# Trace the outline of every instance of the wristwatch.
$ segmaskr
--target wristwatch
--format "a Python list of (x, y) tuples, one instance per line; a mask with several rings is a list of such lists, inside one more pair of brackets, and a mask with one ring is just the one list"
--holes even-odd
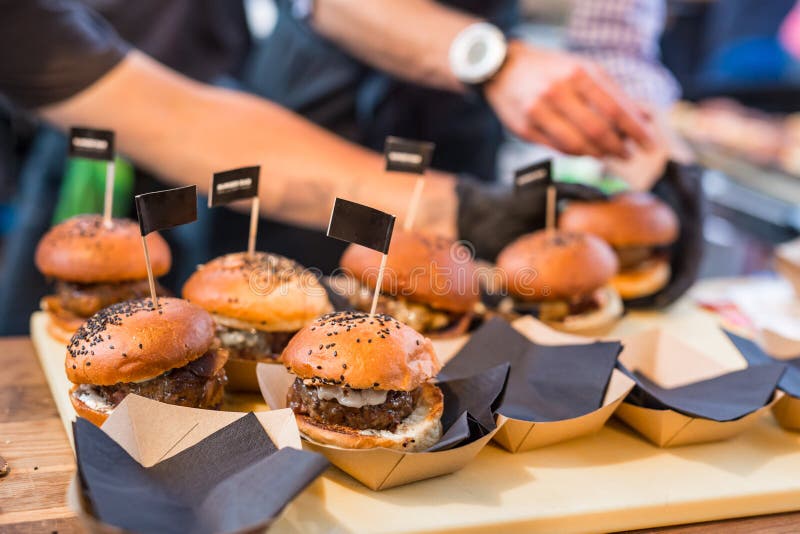
[(458, 80), (468, 87), (475, 89), (479, 89), (499, 71), (505, 62), (508, 47), (506, 37), (499, 28), (487, 22), (479, 22), (466, 27), (452, 41), (449, 52), (449, 61), (451, 70)]

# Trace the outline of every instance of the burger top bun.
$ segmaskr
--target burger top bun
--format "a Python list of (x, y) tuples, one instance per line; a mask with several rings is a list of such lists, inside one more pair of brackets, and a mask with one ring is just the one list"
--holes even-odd
[(361, 312), (335, 312), (319, 318), (298, 332), (283, 351), (282, 361), (288, 369), (302, 379), (312, 379), (320, 383), (343, 386), (355, 389), (366, 389), (412, 391), (436, 375), (441, 367), (431, 341), (404, 324), (387, 315), (370, 316)]
[[(444, 237), (415, 232), (395, 230), (389, 249), (386, 269), (382, 284), (382, 291), (390, 295), (403, 297), (438, 309), (459, 312), (471, 311), (480, 298), (475, 275), (475, 268), (470, 251), (464, 246)], [(377, 275), (382, 256), (379, 252), (357, 245), (350, 245), (345, 251), (340, 263), (342, 268), (347, 270), (362, 284), (374, 288), (377, 282)]]
[(159, 310), (152, 308), (152, 302), (149, 298), (118, 303), (102, 310), (87, 320), (73, 336), (67, 348), (65, 364), (67, 378), (75, 384), (110, 385), (122, 382), (134, 382), (148, 380), (174, 368), (182, 367), (206, 353), (215, 339), (215, 325), (210, 315), (203, 309), (177, 298), (158, 298)]
[(520, 237), (510, 244), (499, 254), (497, 261), (498, 268), (505, 274), (509, 292), (522, 301), (537, 301), (560, 300), (592, 292), (608, 283), (617, 271), (618, 263), (616, 255), (608, 245), (598, 238), (588, 234), (551, 230), (543, 230)]
[[(35, 261), (37, 267), (45, 276), (76, 283), (92, 283), (115, 282), (145, 279), (147, 275), (139, 226), (133, 221), (126, 219), (112, 219), (112, 227), (106, 228), (100, 215), (91, 214), (73, 217), (53, 227), (43, 237), (36, 248)], [(169, 271), (171, 264), (171, 254), (166, 241), (155, 232), (146, 237), (154, 276), (162, 276)]]
[(212, 313), (218, 322), (236, 328), (254, 328), (267, 331), (295, 331), (332, 309), (325, 290), (316, 277), (297, 263), (280, 255), (256, 252), (251, 258), (246, 252), (221, 256), (199, 267), (182, 288), (184, 298)]
[(662, 246), (671, 244), (677, 239), (679, 230), (679, 221), (673, 210), (666, 204), (649, 193), (641, 192), (620, 193), (607, 201), (595, 202), (571, 201), (559, 218), (559, 228), (568, 231), (590, 233), (599, 237), (615, 247), (640, 246)]

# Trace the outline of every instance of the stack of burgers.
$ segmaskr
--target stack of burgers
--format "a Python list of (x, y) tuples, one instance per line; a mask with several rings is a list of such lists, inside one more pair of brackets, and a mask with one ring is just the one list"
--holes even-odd
[(559, 229), (544, 230), (523, 236), (506, 247), (498, 256), (497, 264), (516, 312), (531, 313), (555, 328), (571, 332), (594, 335), (606, 332), (623, 313), (622, 302), (654, 295), (667, 285), (671, 279), (670, 260), (670, 246), (677, 240), (679, 228), (677, 217), (670, 207), (648, 193), (622, 193), (601, 202), (570, 201), (559, 218)]

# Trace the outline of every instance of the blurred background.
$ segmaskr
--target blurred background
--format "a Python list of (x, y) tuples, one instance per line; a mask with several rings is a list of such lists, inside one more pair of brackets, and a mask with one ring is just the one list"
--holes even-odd
[[(800, 229), (800, 19), (795, 0), (755, 0), (685, 1), (669, 0), (667, 25), (661, 41), (661, 58), (682, 86), (682, 98), (669, 113), (669, 121), (694, 152), (698, 162), (705, 167), (704, 188), (712, 204), (712, 215), (705, 221), (704, 235), (707, 249), (702, 270), (703, 276), (728, 276), (760, 272), (768, 268), (774, 245), (795, 237)], [(41, 233), (21, 233), (19, 224), (27, 212), (45, 213), (48, 221), (59, 220), (96, 201), (81, 194), (80, 181), (102, 180), (103, 174), (63, 158), (42, 157), (43, 153), (64, 151), (64, 139), (55, 132), (43, 132), (41, 126), (0, 101), (0, 288), (6, 287), (6, 269), (20, 261), (14, 255), (29, 254)], [(517, 33), (537, 45), (557, 47), (563, 42), (569, 3), (556, 0), (522, 0), (523, 22)], [(255, 44), (268, 37), (275, 26), (276, 9), (271, 0), (246, 0), (247, 21)], [(602, 163), (588, 158), (568, 158), (557, 156), (556, 170), (562, 179), (594, 181), (608, 174)], [(509, 136), (501, 152), (498, 176), (510, 176), (509, 170), (530, 161), (547, 150), (522, 143)], [(149, 179), (123, 162), (119, 166), (117, 195), (129, 199), (137, 181)], [(131, 215), (129, 202), (118, 202), (119, 213)]]
[[(670, 123), (690, 146), (698, 162), (705, 167), (704, 188), (711, 202), (711, 216), (706, 220), (704, 234), (707, 249), (702, 270), (702, 276), (731, 276), (761, 272), (769, 268), (774, 245), (795, 237), (800, 229), (800, 64), (789, 43), (800, 39), (800, 23), (790, 27), (787, 18), (795, 4), (794, 0), (724, 0), (720, 1), (668, 1), (668, 18), (661, 44), (662, 60), (681, 84), (682, 99), (670, 113)], [(568, 3), (556, 1), (524, 1), (527, 22), (524, 29), (527, 38), (538, 43), (559, 46)]]

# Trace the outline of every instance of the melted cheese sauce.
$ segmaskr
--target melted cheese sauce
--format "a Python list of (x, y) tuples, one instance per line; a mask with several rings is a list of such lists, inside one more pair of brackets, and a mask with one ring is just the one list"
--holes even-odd
[(101, 396), (88, 385), (85, 384), (78, 387), (75, 394), (78, 399), (91, 409), (102, 412), (109, 412), (113, 410), (113, 407)]
[(387, 391), (367, 389), (361, 390), (322, 385), (317, 387), (318, 397), (322, 400), (335, 400), (341, 405), (353, 408), (359, 408), (369, 405), (379, 405), (386, 402), (387, 395)]

